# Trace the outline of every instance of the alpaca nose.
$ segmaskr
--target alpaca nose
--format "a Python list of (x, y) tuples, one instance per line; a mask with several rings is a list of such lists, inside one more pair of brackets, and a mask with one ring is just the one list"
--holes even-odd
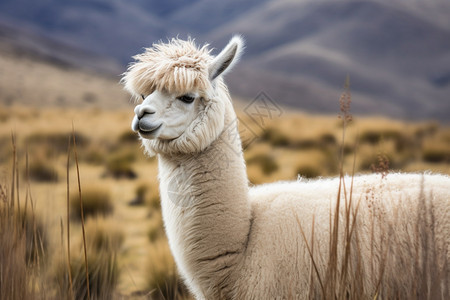
[(135, 107), (135, 111), (134, 111), (138, 119), (141, 119), (144, 115), (149, 114), (153, 114), (156, 112), (154, 108), (148, 105), (139, 105)]

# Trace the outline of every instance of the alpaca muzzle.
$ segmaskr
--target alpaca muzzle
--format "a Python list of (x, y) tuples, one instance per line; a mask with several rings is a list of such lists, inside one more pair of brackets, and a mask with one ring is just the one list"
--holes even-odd
[(132, 122), (132, 131), (138, 132), (142, 135), (147, 137), (155, 133), (163, 124), (159, 122), (155, 122), (154, 118), (155, 110), (151, 107), (147, 105), (138, 105), (135, 109), (135, 115)]

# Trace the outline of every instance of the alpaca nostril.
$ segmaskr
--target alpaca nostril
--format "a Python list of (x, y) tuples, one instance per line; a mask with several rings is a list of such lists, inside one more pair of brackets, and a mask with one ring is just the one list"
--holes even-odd
[(134, 110), (135, 115), (139, 115), (139, 113), (141, 105), (137, 105)]
[(140, 105), (135, 108), (135, 113), (138, 118), (141, 119), (144, 115), (153, 114), (156, 112), (155, 109), (150, 106), (145, 105), (147, 106)]
[(138, 116), (138, 118), (139, 120), (143, 118), (148, 115), (154, 114), (154, 112), (148, 113), (149, 112), (145, 112), (140, 116)]

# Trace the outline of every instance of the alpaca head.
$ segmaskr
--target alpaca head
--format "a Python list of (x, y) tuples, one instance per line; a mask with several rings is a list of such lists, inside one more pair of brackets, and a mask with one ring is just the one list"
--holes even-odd
[(152, 48), (148, 48), (145, 52), (134, 57), (136, 61), (129, 67), (123, 78), (127, 90), (137, 99), (143, 101), (135, 107), (135, 115), (132, 122), (132, 129), (138, 132), (148, 153), (152, 156), (156, 153), (174, 154), (179, 153), (194, 153), (202, 151), (218, 137), (224, 128), (226, 106), (231, 105), (227, 89), (222, 80), (222, 76), (238, 59), (242, 51), (243, 45), (242, 39), (236, 36), (232, 38), (226, 47), (215, 57), (211, 56), (207, 45), (200, 48), (196, 46), (193, 40), (186, 40), (173, 39), (168, 43), (155, 44)]

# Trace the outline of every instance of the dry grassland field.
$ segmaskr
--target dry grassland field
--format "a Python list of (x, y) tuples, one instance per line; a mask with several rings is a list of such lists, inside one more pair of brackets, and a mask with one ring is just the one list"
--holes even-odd
[[(30, 299), (37, 298), (55, 299), (68, 293), (70, 284), (65, 271), (67, 267), (67, 220), (70, 226), (70, 244), (74, 291), (77, 297), (83, 298), (85, 269), (82, 232), (79, 210), (77, 167), (73, 143), (68, 157), (68, 144), (74, 132), (84, 210), (85, 228), (90, 280), (90, 294), (97, 293), (98, 298), (190, 298), (179, 280), (163, 229), (159, 202), (156, 159), (145, 157), (137, 136), (129, 129), (133, 114), (133, 105), (118, 83), (119, 77), (111, 78), (67, 67), (60, 67), (26, 57), (17, 57), (6, 51), (0, 58), (0, 171), (1, 199), (11, 202), (12, 190), (16, 213), (23, 224), (27, 222), (24, 210), (34, 217), (31, 228), (25, 228), (32, 238), (25, 237), (27, 261), (24, 271), (30, 288), (23, 296)], [(388, 164), (389, 170), (412, 172), (433, 172), (450, 174), (450, 126), (433, 121), (408, 122), (376, 117), (354, 116), (347, 129), (344, 144), (342, 144), (342, 121), (338, 117), (340, 95), (336, 95), (336, 116), (312, 115), (283, 108), (270, 117), (266, 110), (262, 120), (249, 111), (249, 101), (236, 100), (249, 181), (253, 184), (285, 180), (334, 176), (339, 174), (339, 154), (342, 146), (344, 150), (344, 171), (351, 174), (354, 157), (356, 173), (370, 173)], [(272, 104), (256, 98), (252, 105)], [(11, 253), (2, 253), (0, 259), (10, 257)], [(67, 218), (67, 202), (71, 211)]]

